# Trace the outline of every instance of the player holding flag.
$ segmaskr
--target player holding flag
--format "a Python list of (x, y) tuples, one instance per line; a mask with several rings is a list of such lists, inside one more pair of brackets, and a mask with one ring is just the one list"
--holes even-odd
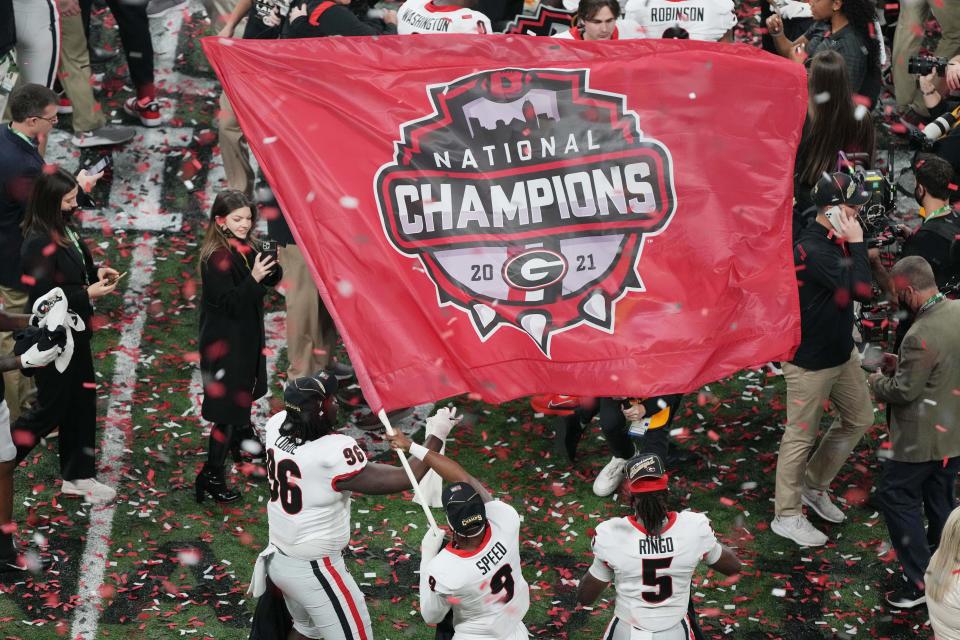
[(658, 455), (642, 454), (627, 462), (627, 475), (634, 515), (608, 520), (598, 526), (593, 542), (594, 562), (579, 584), (577, 602), (586, 605), (592, 604), (612, 581), (617, 591), (615, 614), (602, 640), (628, 640), (641, 636), (650, 640), (694, 640), (699, 630), (689, 608), (692, 574), (701, 560), (714, 569), (726, 575), (740, 573), (740, 561), (731, 549), (717, 541), (708, 519), (704, 514), (687, 510), (680, 512), (669, 511), (666, 503), (668, 475)]
[(442, 549), (444, 534), (435, 528), (428, 531), (421, 546), (420, 589), (421, 613), (427, 624), (440, 623), (451, 609), (453, 613), (454, 640), (525, 640), (528, 635), (522, 620), (529, 607), (529, 587), (522, 574), (519, 545), (520, 517), (514, 508), (492, 497), (482, 484), (451, 459), (412, 442), (400, 432), (388, 437), (394, 448), (408, 451), (412, 457), (422, 460), (447, 483), (442, 496), (443, 505), (452, 533), (451, 543)]
[[(269, 527), (269, 545), (258, 557), (250, 590), (257, 598), (267, 590), (267, 576), (282, 592), (296, 632), (302, 637), (326, 640), (373, 640), (371, 625), (363, 594), (345, 567), (342, 552), (349, 542), (351, 529), (351, 495), (354, 491), (374, 495), (397, 493), (411, 489), (410, 480), (402, 468), (369, 461), (357, 442), (350, 436), (336, 432), (338, 408), (336, 398), (337, 380), (330, 372), (320, 372), (288, 383), (284, 391), (285, 410), (272, 417), (266, 425), (266, 451), (270, 498), (267, 508)], [(455, 409), (442, 408), (426, 422), (432, 435), (425, 441), (430, 450), (439, 450), (457, 420)], [(427, 472), (427, 464), (414, 461), (409, 465), (418, 481)]]

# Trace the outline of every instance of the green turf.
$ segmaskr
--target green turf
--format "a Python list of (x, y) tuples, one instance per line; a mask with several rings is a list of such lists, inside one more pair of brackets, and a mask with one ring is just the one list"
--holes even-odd
[[(181, 232), (157, 238), (157, 271), (143, 301), (148, 315), (135, 378), (121, 383), (135, 386), (127, 455), (110, 545), (99, 638), (188, 638), (245, 639), (253, 603), (244, 593), (257, 552), (266, 544), (265, 484), (234, 472), (233, 480), (244, 492), (244, 502), (225, 507), (193, 500), (193, 481), (205, 453), (204, 424), (196, 414), (188, 385), (196, 361), (197, 319), (196, 239), (207, 205), (199, 194), (213, 150), (216, 102), (211, 96), (179, 96), (176, 124), (197, 127), (187, 155), (166, 157), (164, 207), (186, 213), (187, 227)], [(824, 549), (802, 551), (769, 531), (776, 452), (784, 418), (782, 380), (749, 371), (686, 397), (678, 423), (681, 444), (698, 458), (673, 476), (672, 497), (676, 505), (708, 512), (718, 536), (737, 549), (746, 566), (736, 582), (700, 571), (694, 589), (702, 624), (711, 637), (816, 639), (839, 637), (917, 638), (925, 633), (926, 612), (891, 615), (881, 603), (880, 594), (897, 566), (891, 554), (877, 555), (887, 535), (880, 515), (862, 502), (877, 476), (877, 451), (885, 430), (875, 426), (839, 475), (835, 492), (852, 500), (845, 525), (821, 524), (832, 540)], [(612, 615), (613, 590), (591, 611), (574, 607), (575, 582), (589, 567), (589, 534), (603, 519), (627, 513), (622, 502), (594, 497), (589, 486), (609, 455), (596, 427), (583, 440), (579, 464), (572, 468), (553, 454), (551, 420), (535, 417), (524, 400), (495, 408), (461, 398), (453, 400), (469, 417), (453, 434), (449, 453), (521, 513), (524, 574), (532, 589), (527, 625), (538, 638), (598, 638)], [(0, 600), (0, 636), (45, 640), (65, 637), (70, 628), (89, 508), (59, 497), (55, 438), (16, 472), (16, 517), (24, 543), (41, 534), (65, 561), (61, 573), (30, 584), (7, 584)], [(419, 546), (425, 527), (423, 515), (407, 496), (355, 498), (347, 566), (365, 591), (377, 639), (433, 638), (415, 610)], [(118, 295), (97, 304), (98, 391), (103, 416), (112, 390), (113, 350), (127, 316)], [(211, 79), (197, 39), (208, 28), (195, 18), (181, 33), (177, 71), (193, 78)], [(124, 271), (131, 246), (144, 238), (117, 234), (106, 239), (106, 258)], [(105, 88), (110, 109), (130, 93), (109, 76)], [(104, 41), (116, 47), (116, 30), (107, 29)], [(123, 69), (114, 64), (107, 75)]]

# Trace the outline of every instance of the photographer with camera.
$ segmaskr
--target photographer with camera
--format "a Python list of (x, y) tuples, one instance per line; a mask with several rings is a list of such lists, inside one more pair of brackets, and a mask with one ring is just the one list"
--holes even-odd
[(242, 497), (226, 485), (225, 465), (228, 452), (239, 462), (241, 443), (256, 438), (250, 423), (252, 403), (267, 393), (264, 314), (264, 296), (281, 280), (282, 272), (275, 255), (265, 253), (254, 235), (257, 219), (256, 206), (239, 190), (225, 190), (218, 194), (211, 208), (210, 219), (201, 248), (199, 265), (202, 282), (199, 336), (200, 366), (203, 378), (204, 394), (201, 411), (202, 417), (215, 424), (210, 432), (207, 461), (196, 479), (196, 499), (198, 503), (208, 496), (221, 503), (234, 502)]
[[(873, 424), (873, 407), (852, 334), (854, 321), (853, 300), (868, 302), (872, 295), (872, 284), (864, 233), (858, 221), (859, 208), (870, 199), (862, 184), (847, 174), (839, 172), (823, 176), (814, 187), (812, 197), (819, 210), (815, 222), (802, 231), (794, 248), (801, 315), (801, 342), (792, 360), (783, 364), (786, 392), (787, 421), (779, 450), (776, 473), (775, 516), (771, 525), (772, 531), (803, 546), (823, 546), (828, 540), (827, 535), (815, 528), (803, 514), (802, 505), (806, 504), (827, 522), (842, 523), (846, 515), (831, 501), (828, 491), (834, 478), (868, 427)], [(840, 420), (833, 423), (816, 447), (821, 418), (828, 402), (839, 412)]]
[(933, 270), (938, 289), (944, 290), (951, 281), (957, 281), (960, 271), (952, 250), (960, 233), (960, 219), (950, 202), (951, 190), (954, 180), (954, 170), (946, 160), (931, 154), (918, 154), (914, 164), (916, 183), (914, 196), (920, 208), (920, 215), (923, 220), (920, 227), (905, 239), (900, 257), (919, 256), (927, 260)]
[(934, 54), (939, 58), (949, 58), (960, 53), (960, 3), (937, 0), (900, 0), (899, 5), (900, 10), (892, 46), (892, 74), (897, 107), (909, 119), (925, 118), (928, 114), (927, 91), (920, 82), (919, 90), (922, 95), (918, 95), (918, 84), (914, 76), (930, 74), (930, 70), (919, 71), (909, 67), (919, 52), (931, 14), (941, 26), (941, 36)]

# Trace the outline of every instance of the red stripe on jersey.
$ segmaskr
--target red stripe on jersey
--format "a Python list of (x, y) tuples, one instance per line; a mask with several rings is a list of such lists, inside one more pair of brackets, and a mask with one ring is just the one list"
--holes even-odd
[[(677, 512), (669, 512), (667, 525), (662, 530), (659, 535), (662, 535), (668, 531), (674, 524), (677, 518)], [(645, 535), (649, 536), (650, 535), (642, 524), (636, 520), (635, 516), (628, 516), (628, 521), (638, 530)]]
[(445, 548), (455, 555), (462, 558), (469, 558), (475, 556), (487, 546), (492, 536), (492, 528), (488, 522), (488, 524), (484, 536), (479, 546), (472, 550), (463, 550), (453, 547), (453, 545), (449, 545)]
[(325, 567), (333, 577), (336, 584), (346, 601), (360, 636), (360, 640), (368, 640), (361, 616), (354, 600), (339, 574), (336, 570), (328, 557), (324, 557), (323, 560)]
[(354, 470), (347, 473), (336, 476), (331, 480), (331, 486), (334, 491), (339, 492), (342, 491), (336, 487), (337, 483), (342, 480), (348, 479), (353, 477), (360, 473), (365, 467), (365, 466), (358, 469)]
[(318, 26), (320, 16), (328, 9), (335, 5), (334, 1), (328, 0), (318, 5), (310, 15), (308, 19), (309, 23), (313, 26)]

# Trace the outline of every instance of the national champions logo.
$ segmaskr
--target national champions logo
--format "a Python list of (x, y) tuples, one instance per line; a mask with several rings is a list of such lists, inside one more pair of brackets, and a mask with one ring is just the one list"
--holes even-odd
[(584, 323), (613, 334), (615, 304), (629, 291), (644, 291), (637, 268), (645, 237), (661, 232), (669, 222), (676, 207), (670, 153), (663, 144), (642, 134), (636, 114), (627, 108), (625, 96), (589, 88), (589, 70), (503, 69), (480, 72), (427, 88), (435, 113), (402, 125), (393, 161), (380, 167), (374, 186), (385, 233), (397, 252), (419, 258), (436, 287), (440, 305), (452, 304), (468, 313), (480, 338), (485, 341), (502, 326), (512, 326), (528, 334), (549, 358), (551, 336)]

